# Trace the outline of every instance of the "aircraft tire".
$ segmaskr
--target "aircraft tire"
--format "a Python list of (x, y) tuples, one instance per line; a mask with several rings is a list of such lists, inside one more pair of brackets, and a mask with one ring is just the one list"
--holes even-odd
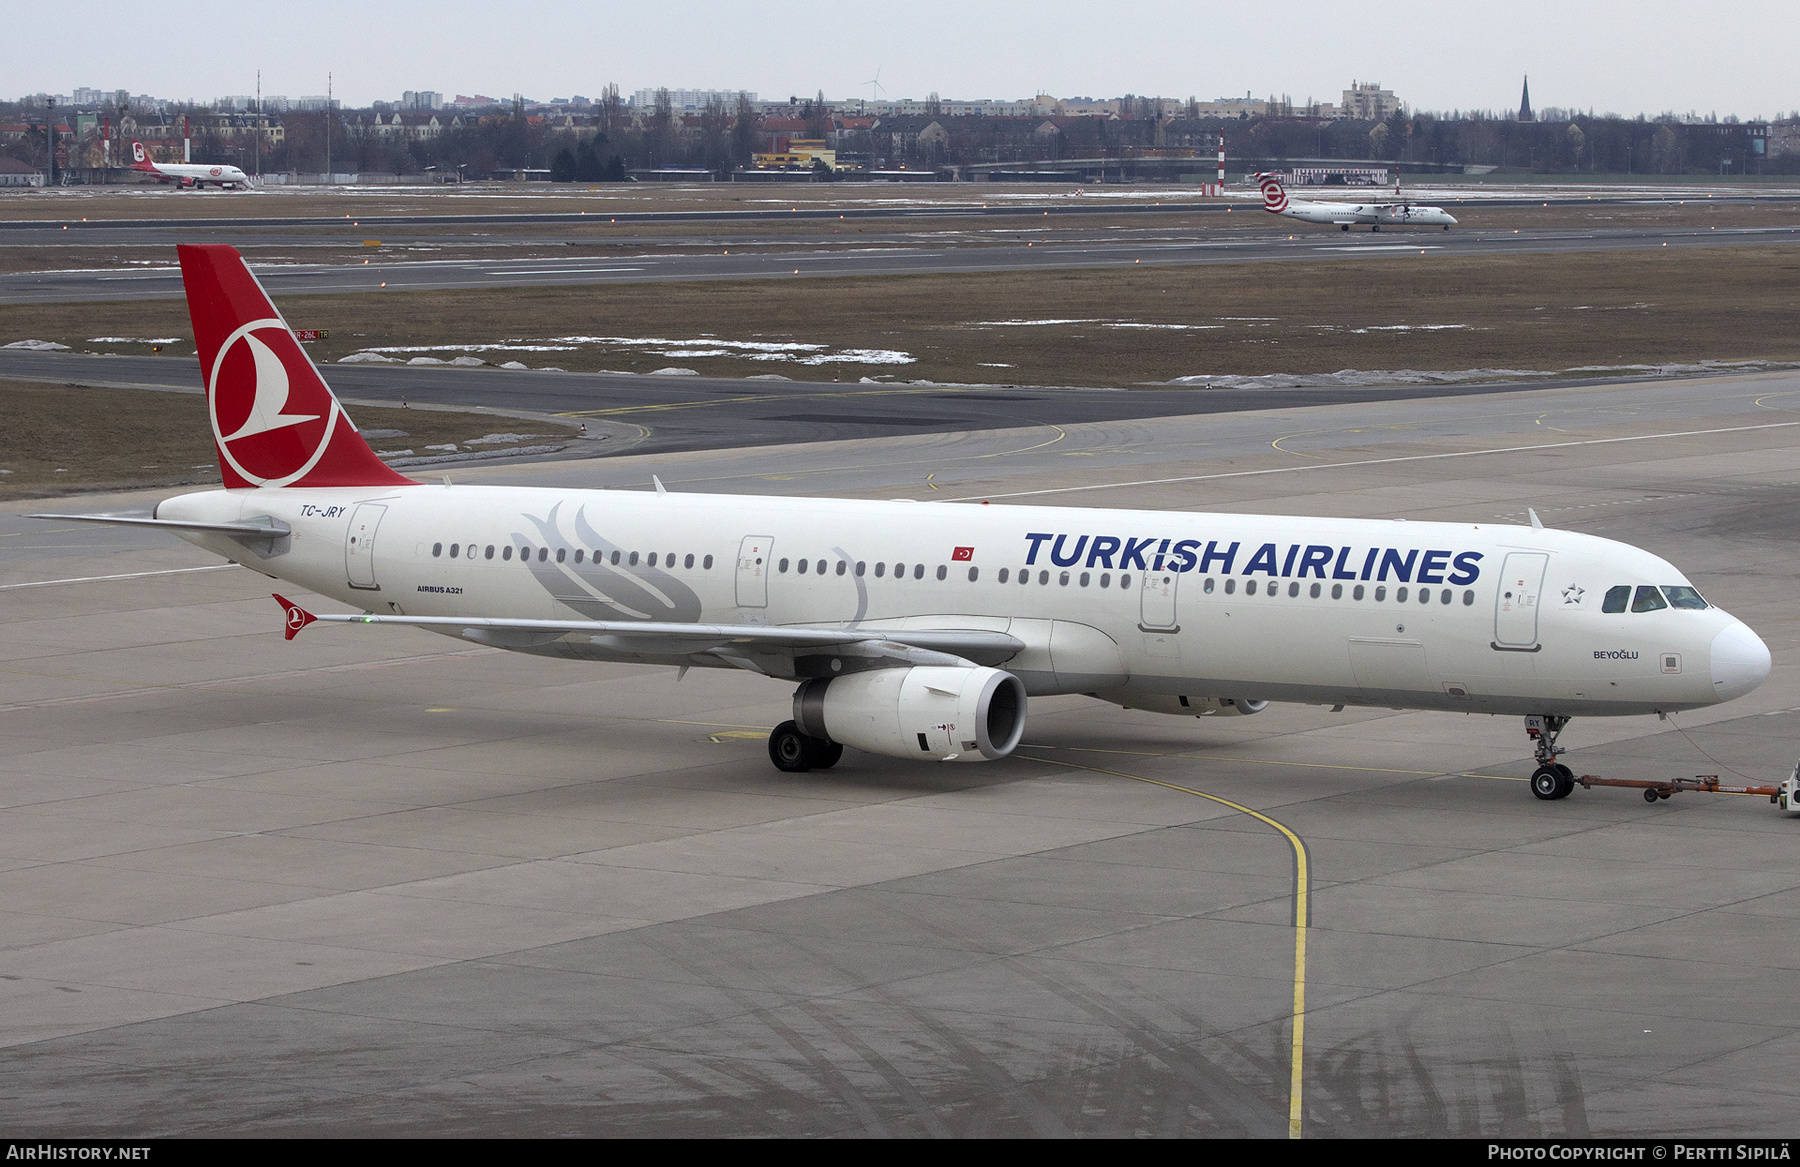
[(1558, 765), (1539, 766), (1530, 779), (1532, 792), (1537, 799), (1549, 801), (1564, 798), (1572, 791), (1574, 785), (1572, 775), (1565, 767)]
[(769, 757), (778, 770), (791, 773), (806, 772), (813, 768), (815, 755), (812, 743), (816, 740), (801, 732), (795, 722), (790, 720), (780, 724), (771, 732), (768, 741)]

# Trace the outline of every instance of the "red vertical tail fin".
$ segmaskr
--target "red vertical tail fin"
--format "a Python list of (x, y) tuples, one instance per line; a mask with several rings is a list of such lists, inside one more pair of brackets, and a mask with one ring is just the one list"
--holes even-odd
[(179, 245), (178, 252), (215, 441), (226, 488), (409, 485), (413, 483), (384, 464), (366, 444), (236, 249), (223, 245)]
[(1279, 214), (1289, 207), (1289, 199), (1280, 181), (1274, 174), (1260, 173), (1255, 176), (1263, 195), (1264, 208), (1271, 213)]
[(130, 169), (140, 171), (155, 173), (157, 169), (146, 148), (141, 141), (133, 139), (130, 146), (132, 161)]

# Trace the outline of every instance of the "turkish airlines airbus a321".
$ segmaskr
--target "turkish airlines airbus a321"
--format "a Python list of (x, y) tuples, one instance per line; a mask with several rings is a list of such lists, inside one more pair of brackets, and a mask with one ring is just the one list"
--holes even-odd
[(1278, 179), (1271, 174), (1263, 173), (1256, 176), (1264, 197), (1264, 208), (1271, 213), (1311, 223), (1337, 225), (1346, 232), (1354, 225), (1369, 225), (1372, 231), (1380, 231), (1383, 226), (1440, 226), (1446, 231), (1458, 221), (1441, 207), (1419, 205), (1400, 199), (1359, 203), (1292, 201)]
[(202, 189), (207, 185), (216, 185), (224, 189), (246, 189), (252, 184), (249, 178), (239, 167), (222, 164), (155, 163), (142, 142), (134, 139), (131, 144), (132, 160), (131, 170), (154, 175), (159, 181), (175, 183), (182, 188)]
[(848, 747), (925, 762), (1003, 759), (1021, 741), (1029, 695), (1083, 694), (1129, 708), (1186, 716), (1246, 716), (1275, 701), (1521, 715), (1536, 745), (1536, 796), (1561, 799), (1574, 784), (1555, 741), (1571, 717), (1635, 715), (1710, 706), (1752, 691), (1771, 670), (1766, 645), (1662, 558), (1620, 542), (1532, 526), (694, 494), (562, 489), (415, 483), (383, 464), (366, 444), (237, 252), (227, 246), (178, 248), (225, 488), (163, 500), (149, 518), (46, 515), (162, 528), (249, 568), (348, 605), (362, 614), (316, 614), (279, 595), (289, 639), (314, 621), (415, 626), (478, 644), (554, 658), (741, 669), (794, 686), (793, 717), (772, 732), (768, 752), (783, 771), (830, 767)]

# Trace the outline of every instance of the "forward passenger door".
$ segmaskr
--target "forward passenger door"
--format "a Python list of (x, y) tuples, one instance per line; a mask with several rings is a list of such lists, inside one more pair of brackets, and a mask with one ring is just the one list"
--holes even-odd
[(773, 537), (752, 535), (742, 539), (737, 563), (736, 582), (736, 604), (742, 608), (767, 608), (768, 576), (772, 553)]

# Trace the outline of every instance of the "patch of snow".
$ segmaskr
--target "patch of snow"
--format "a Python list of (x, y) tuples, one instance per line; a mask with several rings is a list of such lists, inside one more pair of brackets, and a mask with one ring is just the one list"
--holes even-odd
[(403, 438), (411, 435), (406, 431), (395, 429), (364, 429), (359, 431), (364, 440)]
[(1106, 323), (1101, 318), (1082, 319), (1044, 318), (1046, 319), (1022, 319), (978, 321), (973, 323), (979, 326), (1009, 327), (1014, 326), (1046, 326), (1100, 323)]
[(529, 344), (510, 342), (424, 346), (390, 346), (367, 349), (363, 351), (382, 353), (479, 352), (485, 351), (556, 352), (576, 351), (576, 346), (565, 344)]
[(481, 359), (469, 356), (459, 356), (452, 359), (449, 363), (454, 366), (461, 367), (484, 367), (489, 363)]
[(1104, 325), (1109, 328), (1132, 329), (1191, 330), (1212, 330), (1223, 329), (1223, 325), (1160, 324), (1154, 323), (1112, 322)]
[(54, 342), (30, 339), (7, 343), (0, 348), (8, 349), (34, 351), (70, 351), (69, 346)]
[(762, 375), (755, 375), (744, 378), (745, 380), (764, 381), (776, 381), (787, 382), (792, 380), (785, 376), (777, 374), (764, 374)]
[(822, 344), (795, 342), (766, 342), (721, 340), (710, 337), (683, 340), (652, 337), (637, 338), (598, 336), (567, 336), (550, 338), (551, 342), (575, 345), (600, 344), (653, 348), (674, 347), (706, 347), (732, 349), (747, 352), (790, 353), (822, 351), (828, 347)]
[(433, 444), (422, 447), (427, 450), (453, 452), (459, 449), (455, 443), (447, 443), (443, 444)]
[(398, 359), (373, 352), (357, 352), (338, 359), (337, 363), (398, 363)]
[(377, 456), (385, 458), (410, 456), (414, 454), (413, 449), (404, 449), (406, 450), (384, 451), (377, 451)]
[(1378, 331), (1432, 331), (1455, 330), (1473, 330), (1474, 326), (1463, 324), (1449, 324), (1445, 325), (1408, 325), (1372, 326), (1348, 330), (1352, 334), (1365, 334)]
[(1017, 366), (1012, 364), (988, 362), (979, 363), (981, 367), (1004, 368), (1012, 368)]
[(1195, 375), (1173, 379), (1167, 384), (1236, 389), (1342, 388), (1431, 384), (1450, 384), (1558, 376), (1556, 372), (1489, 368), (1446, 371), (1393, 370), (1345, 370), (1324, 374), (1272, 374), (1257, 376), (1217, 376)]
[(503, 369), (514, 370), (525, 370), (530, 367), (519, 361), (507, 361), (498, 366)]
[(493, 445), (517, 442), (535, 438), (544, 438), (552, 435), (537, 433), (528, 434), (510, 433), (490, 433), (480, 438), (469, 440), (462, 444), (469, 446)]
[(425, 356), (412, 357), (406, 364), (416, 366), (425, 365), (442, 365), (450, 363), (443, 359)]
[(883, 364), (899, 364), (916, 363), (916, 359), (904, 351), (872, 349), (851, 349), (836, 353), (818, 354), (800, 359), (799, 363), (811, 366), (817, 366), (832, 363)]
[(88, 338), (88, 343), (120, 343), (143, 344), (168, 344), (177, 343), (181, 338), (145, 338), (123, 337), (100, 337), (96, 338)]
[(653, 370), (649, 375), (672, 376), (699, 376), (699, 371), (691, 369), (671, 366)]

